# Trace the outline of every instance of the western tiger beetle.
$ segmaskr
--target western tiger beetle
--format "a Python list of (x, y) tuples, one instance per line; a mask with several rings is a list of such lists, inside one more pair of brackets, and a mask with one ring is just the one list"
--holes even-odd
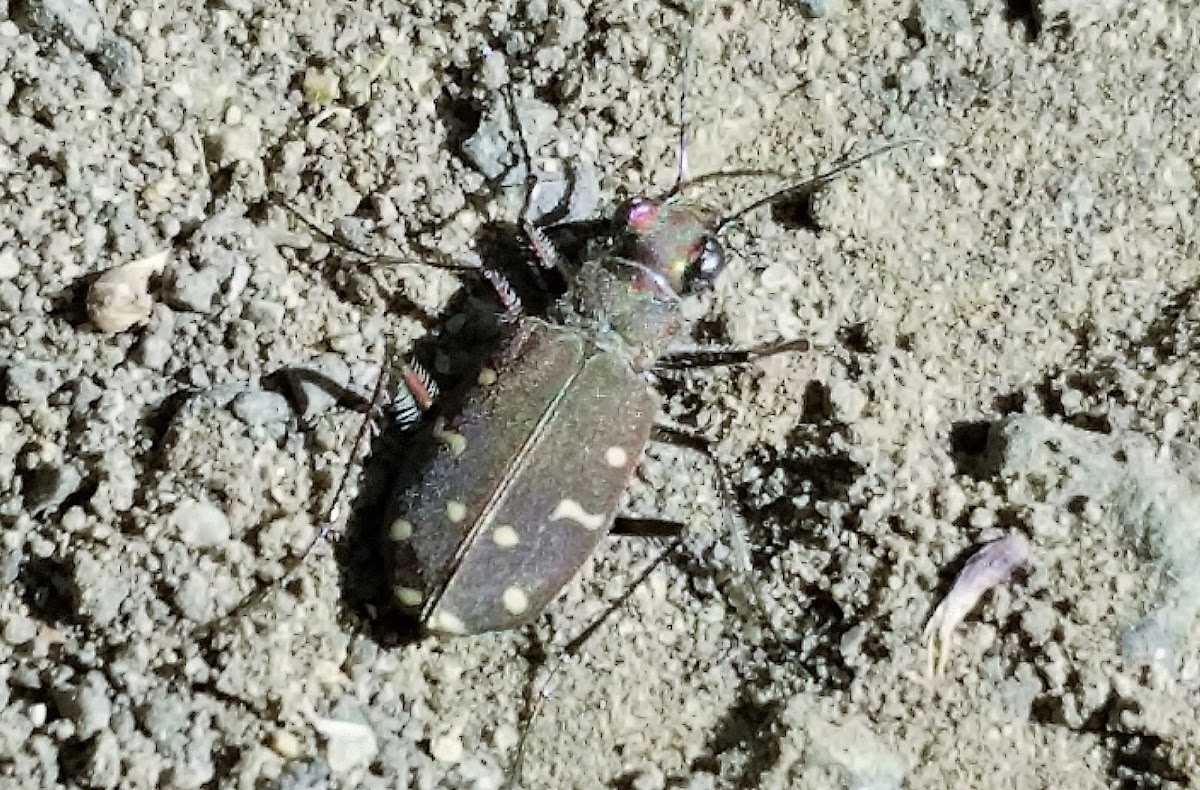
[[(726, 265), (720, 237), (744, 216), (787, 198), (805, 196), (861, 162), (912, 143), (906, 140), (854, 157), (819, 175), (789, 184), (731, 212), (710, 212), (684, 199), (693, 187), (727, 178), (780, 176), (773, 172), (743, 170), (690, 177), (687, 159), (687, 76), (693, 54), (689, 35), (683, 70), (675, 184), (664, 196), (629, 198), (617, 208), (607, 232), (590, 241), (578, 262), (560, 254), (545, 231), (524, 218), (532, 170), (519, 121), (514, 124), (527, 179), (521, 227), (537, 259), (537, 272), (558, 275), (568, 286), (543, 317), (530, 315), (502, 273), (480, 266), (439, 266), (480, 275), (491, 285), (502, 307), (500, 348), (460, 396), (439, 401), (431, 379), (416, 362), (402, 367), (397, 388), (382, 373), (356, 443), (354, 457), (367, 445), (385, 400), (404, 425), (421, 427), (433, 441), (432, 457), (407, 484), (397, 485), (380, 530), (390, 552), (394, 603), (432, 635), (470, 635), (517, 628), (533, 621), (575, 575), (614, 525), (625, 489), (661, 423), (657, 378), (679, 368), (719, 367), (808, 346), (800, 340), (750, 348), (688, 346), (692, 323), (681, 309), (685, 299), (711, 289)], [(611, 607), (567, 647), (563, 660), (574, 655), (620, 603)], [(315, 546), (337, 524), (343, 480)], [(525, 734), (516, 745), (514, 774), (519, 780)], [(639, 583), (678, 542), (678, 538), (643, 571)], [(547, 694), (536, 696), (529, 719), (536, 717)], [(511, 96), (504, 94), (516, 122)]]
[[(542, 318), (528, 314), (504, 275), (487, 267), (477, 270), (492, 287), (503, 310), (500, 347), (457, 401), (435, 407), (428, 377), (416, 362), (401, 367), (401, 383), (392, 398), (411, 426), (432, 409), (428, 430), (437, 446), (412, 485), (398, 485), (383, 527), (393, 553), (393, 589), (396, 601), (428, 634), (467, 635), (518, 628), (534, 620), (574, 575), (613, 526), (624, 491), (654, 433), (662, 428), (657, 380), (667, 370), (728, 365), (794, 349), (797, 343), (783, 342), (755, 348), (697, 347), (680, 344), (692, 328), (681, 307), (683, 300), (711, 288), (726, 265), (720, 237), (742, 217), (787, 197), (808, 193), (861, 162), (911, 142), (894, 143), (845, 162), (826, 173), (787, 186), (730, 213), (711, 213), (684, 201), (687, 189), (716, 179), (777, 174), (746, 170), (689, 177), (686, 152), (687, 102), (686, 79), (679, 104), (680, 128), (675, 185), (662, 197), (635, 197), (618, 206), (607, 231), (591, 241), (577, 263), (558, 253), (546, 232), (522, 217), (521, 228), (536, 257), (538, 270), (558, 275), (568, 287)], [(511, 98), (506, 94), (526, 175), (532, 173), (527, 148)], [(524, 213), (528, 208), (531, 176), (527, 175)]]

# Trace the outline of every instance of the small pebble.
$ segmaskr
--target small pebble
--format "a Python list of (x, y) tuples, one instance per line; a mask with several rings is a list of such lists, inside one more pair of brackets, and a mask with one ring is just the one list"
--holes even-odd
[(288, 760), (295, 760), (301, 755), (301, 744), (298, 738), (293, 734), (285, 730), (280, 729), (275, 731), (271, 740), (271, 748), (278, 754)]
[(61, 524), (64, 530), (68, 532), (76, 532), (84, 528), (87, 522), (87, 518), (86, 514), (82, 508), (78, 506), (73, 506), (64, 513), (61, 520)]
[(810, 18), (818, 18), (831, 16), (839, 12), (841, 7), (841, 0), (793, 0), (793, 5)]
[(25, 478), (24, 504), (33, 516), (54, 510), (68, 497), (79, 489), (82, 482), (82, 475), (71, 466), (44, 466), (36, 469), (27, 474)]
[(24, 17), (29, 25), (48, 36), (61, 39), (69, 45), (90, 54), (98, 48), (105, 31), (102, 18), (90, 4), (73, 0), (31, 0), (24, 4)]
[(378, 745), (373, 731), (367, 724), (330, 718), (324, 718), (313, 721), (314, 728), (326, 739), (326, 760), (331, 770), (336, 773), (341, 773), (369, 763), (378, 752)]
[(223, 127), (212, 141), (218, 161), (222, 167), (228, 167), (239, 162), (252, 162), (259, 159), (262, 146), (262, 132), (253, 118), (238, 125)]
[(339, 77), (328, 70), (310, 68), (305, 71), (303, 82), (303, 89), (305, 100), (312, 104), (327, 105), (336, 101), (340, 97)]
[(240, 394), (232, 402), (231, 409), (235, 416), (244, 423), (252, 427), (281, 422), (287, 420), (291, 414), (288, 402), (283, 396), (273, 392), (263, 391), (252, 391)]
[(203, 622), (207, 619), (210, 603), (212, 599), (212, 586), (208, 579), (196, 573), (188, 573), (176, 589), (174, 597), (175, 603), (181, 614), (186, 618), (194, 622)]
[(207, 268), (198, 271), (189, 267), (182, 267), (176, 271), (167, 293), (167, 300), (176, 308), (199, 313), (207, 313), (212, 310), (215, 297), (220, 287), (220, 276), (215, 268)]
[(245, 316), (263, 329), (270, 330), (278, 330), (283, 324), (286, 314), (286, 306), (278, 302), (263, 300), (252, 300), (245, 309)]
[(464, 748), (460, 736), (456, 733), (448, 733), (448, 734), (433, 738), (430, 744), (430, 752), (434, 759), (445, 764), (456, 764), (462, 760), (464, 753)]
[(4, 642), (14, 647), (26, 644), (36, 638), (38, 627), (36, 621), (22, 615), (14, 614), (5, 623), (2, 634)]
[(48, 365), (32, 362), (11, 364), (6, 370), (5, 399), (14, 404), (44, 404), (55, 385), (51, 382), (51, 370)]
[(126, 778), (122, 768), (122, 746), (116, 735), (109, 731), (103, 731), (98, 734), (91, 745), (91, 751), (87, 764), (86, 773), (90, 786), (100, 788), (116, 788), (121, 779)]
[(54, 701), (59, 712), (75, 724), (77, 734), (85, 739), (107, 728), (112, 714), (112, 703), (109, 697), (107, 682), (99, 672), (93, 671), (88, 673), (85, 679), (75, 686), (54, 692)]
[(506, 752), (516, 746), (520, 739), (519, 731), (511, 725), (507, 724), (503, 724), (496, 729), (493, 735), (493, 745), (502, 752)]
[(225, 513), (218, 508), (208, 503), (191, 500), (183, 503), (176, 508), (171, 518), (183, 541), (194, 547), (203, 548), (218, 546), (229, 540), (231, 533), (231, 526)]
[(156, 254), (121, 265), (106, 271), (91, 284), (86, 300), (89, 319), (100, 331), (111, 334), (119, 333), (146, 322), (153, 311), (154, 301), (149, 291), (150, 278), (162, 273), (169, 256), (169, 251), (165, 250)]
[(996, 514), (990, 509), (983, 507), (979, 507), (972, 510), (969, 519), (969, 523), (972, 528), (976, 530), (982, 530), (992, 528), (996, 523)]
[(152, 370), (162, 370), (171, 356), (173, 349), (167, 337), (157, 334), (147, 334), (141, 340), (136, 352), (137, 360), (146, 367)]
[(15, 254), (9, 249), (0, 250), (0, 280), (6, 280), (15, 278), (20, 272), (20, 264)]

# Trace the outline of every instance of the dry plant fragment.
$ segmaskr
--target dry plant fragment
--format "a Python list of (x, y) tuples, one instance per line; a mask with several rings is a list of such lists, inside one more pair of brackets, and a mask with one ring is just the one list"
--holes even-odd
[(169, 249), (116, 267), (105, 272), (93, 282), (88, 292), (86, 302), (89, 319), (100, 331), (111, 334), (122, 332), (149, 319), (154, 303), (149, 291), (149, 279), (163, 270), (169, 255)]
[(935, 609), (924, 631), (924, 639), (928, 653), (928, 677), (943, 675), (954, 632), (962, 621), (975, 607), (984, 593), (1009, 579), (1013, 573), (1028, 562), (1030, 551), (1029, 541), (1022, 533), (1015, 532), (983, 546), (968, 559), (957, 576), (950, 591)]

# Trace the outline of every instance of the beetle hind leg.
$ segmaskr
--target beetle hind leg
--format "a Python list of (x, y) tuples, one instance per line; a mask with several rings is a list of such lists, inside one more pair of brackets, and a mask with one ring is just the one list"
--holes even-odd
[(610, 534), (617, 537), (664, 538), (675, 538), (681, 536), (688, 527), (685, 523), (667, 519), (618, 516), (614, 521)]
[(805, 337), (787, 340), (778, 340), (752, 346), (743, 347), (721, 344), (688, 347), (669, 351), (657, 360), (654, 368), (655, 372), (686, 370), (733, 366), (745, 364), (766, 357), (784, 353), (809, 351), (812, 347), (811, 341)]
[(746, 603), (778, 644), (786, 643), (784, 636), (776, 627), (770, 614), (773, 608), (759, 585), (754, 582), (755, 575), (749, 537), (742, 521), (735, 512), (733, 488), (724, 467), (711, 449), (712, 439), (688, 427), (661, 419), (655, 426), (651, 441), (683, 448), (705, 456), (713, 468), (725, 530), (729, 537), (731, 552), (736, 567), (733, 577), (736, 581), (735, 591), (737, 599)]
[[(392, 388), (390, 393), (384, 390), (389, 401), (387, 409), (399, 429), (406, 430), (416, 426), (420, 421), (424, 413), (431, 409), (436, 401), (439, 391), (436, 383), (426, 369), (414, 359), (398, 364), (394, 375), (400, 386)], [(380, 408), (381, 404), (372, 403), (372, 409)], [(385, 378), (381, 372), (381, 381)]]

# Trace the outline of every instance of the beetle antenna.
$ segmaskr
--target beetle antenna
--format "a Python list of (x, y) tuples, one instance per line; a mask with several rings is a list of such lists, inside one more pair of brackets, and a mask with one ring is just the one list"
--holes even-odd
[(843, 173), (856, 167), (867, 161), (895, 150), (925, 143), (923, 138), (912, 138), (891, 143), (874, 150), (850, 159), (825, 172), (775, 191), (717, 219), (713, 224), (713, 232), (719, 234), (748, 214), (790, 195), (809, 193)]
[[(422, 265), (447, 271), (464, 272), (479, 272), (482, 267), (477, 265), (457, 263), (443, 255), (435, 255), (436, 261), (408, 259), (399, 256), (370, 252), (324, 229), (313, 220), (280, 196), (274, 195), (271, 201), (284, 209), (327, 243), (343, 248), (365, 259), (389, 265)], [(434, 255), (434, 251), (424, 251), (429, 254)]]
[(682, 68), (681, 87), (678, 106), (679, 139), (677, 149), (677, 172), (675, 184), (667, 195), (672, 196), (679, 192), (689, 180), (687, 156), (687, 132), (689, 119), (688, 100), (690, 77), (693, 70), (695, 57), (695, 31), (705, 4), (702, 0), (697, 0), (693, 3), (689, 16), (689, 29), (684, 49), (684, 59)]

